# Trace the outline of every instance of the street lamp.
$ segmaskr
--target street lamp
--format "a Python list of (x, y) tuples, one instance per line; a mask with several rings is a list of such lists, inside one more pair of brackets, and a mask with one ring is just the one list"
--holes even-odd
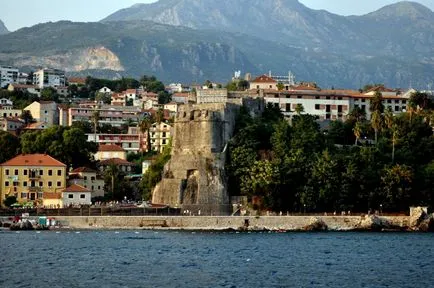
[(304, 204), (304, 215), (306, 212), (306, 204)]
[(380, 215), (382, 215), (382, 204), (380, 204)]

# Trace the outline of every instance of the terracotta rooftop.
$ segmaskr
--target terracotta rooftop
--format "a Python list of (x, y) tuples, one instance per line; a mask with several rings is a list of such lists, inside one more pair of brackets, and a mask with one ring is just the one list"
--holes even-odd
[(41, 122), (37, 122), (35, 123), (31, 123), (26, 126), (25, 129), (32, 130), (39, 130), (47, 128), (43, 126), (48, 124), (47, 123)]
[(126, 89), (128, 90), (124, 91), (124, 93), (129, 94), (136, 94), (136, 89)]
[(1, 166), (36, 166), (40, 167), (43, 166), (47, 166), (66, 167), (66, 165), (50, 156), (46, 154), (22, 154), (20, 155), (15, 157), (1, 164)]
[(277, 81), (268, 76), (264, 74), (265, 75), (262, 75), (258, 77), (252, 81), (250, 82), (259, 83), (277, 83)]
[(80, 185), (74, 184), (61, 191), (63, 192), (78, 193), (88, 192), (92, 192), (92, 191)]
[(171, 96), (174, 97), (180, 97), (189, 98), (189, 93), (181, 93), (177, 92), (179, 93), (175, 93)]
[(99, 162), (99, 165), (105, 166), (108, 165), (113, 165), (111, 164), (118, 165), (133, 166), (137, 166), (135, 165), (137, 164), (129, 162), (126, 160), (125, 160), (118, 158), (113, 158), (111, 159), (107, 159)]
[(99, 145), (98, 153), (99, 152), (124, 152), (125, 150), (121, 147), (117, 145), (109, 144), (107, 145)]
[(71, 171), (70, 173), (96, 173), (96, 171), (90, 168), (86, 167), (81, 167), (77, 168)]

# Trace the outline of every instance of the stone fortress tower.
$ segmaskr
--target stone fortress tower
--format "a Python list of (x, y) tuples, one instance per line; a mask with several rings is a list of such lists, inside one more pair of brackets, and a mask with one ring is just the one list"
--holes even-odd
[(176, 116), (174, 127), (174, 135), (172, 145), (171, 160), (165, 165), (162, 181), (155, 187), (152, 197), (152, 202), (166, 204), (172, 207), (179, 207), (183, 210), (188, 210), (198, 216), (199, 212), (204, 215), (229, 215), (232, 208), (230, 204), (224, 168), (228, 143), (234, 131), (236, 115), (241, 106), (237, 104), (227, 103), (213, 103), (211, 104), (190, 104), (181, 106)]

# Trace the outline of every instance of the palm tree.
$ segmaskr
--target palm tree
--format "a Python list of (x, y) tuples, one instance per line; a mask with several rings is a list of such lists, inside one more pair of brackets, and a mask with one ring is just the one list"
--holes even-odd
[(371, 118), (371, 125), (375, 132), (375, 143), (377, 146), (378, 136), (378, 132), (382, 127), (382, 122), (383, 122), (381, 113), (377, 110), (373, 112)]
[(110, 177), (111, 190), (112, 194), (112, 198), (114, 201), (115, 197), (115, 182), (118, 178), (120, 174), (120, 172), (119, 168), (116, 164), (112, 163), (111, 163), (105, 172), (106, 176)]
[(93, 113), (92, 114), (91, 120), (92, 120), (94, 127), (94, 140), (96, 144), (98, 142), (96, 138), (97, 131), (98, 125), (99, 127), (100, 114), (96, 106), (95, 109)]
[(304, 108), (302, 104), (297, 104), (295, 108), (295, 113), (296, 111), (297, 115), (299, 115), (304, 112)]
[(384, 120), (386, 125), (388, 129), (392, 129), (394, 122), (394, 116), (392, 111), (390, 107), (386, 110), (386, 111), (384, 115)]
[(383, 101), (382, 93), (378, 91), (376, 91), (374, 95), (370, 100), (370, 111), (373, 112), (378, 111), (380, 114), (384, 112), (384, 108)]
[(353, 127), (353, 132), (356, 138), (355, 142), (355, 146), (357, 146), (358, 140), (360, 139), (362, 132), (362, 126), (360, 122), (358, 120), (355, 124), (354, 129)]

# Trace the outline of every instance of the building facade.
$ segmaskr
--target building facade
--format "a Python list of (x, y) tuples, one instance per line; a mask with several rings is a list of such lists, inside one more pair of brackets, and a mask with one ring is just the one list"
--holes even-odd
[(34, 119), (38, 122), (45, 123), (45, 126), (49, 128), (49, 127), (60, 124), (59, 123), (59, 112), (57, 104), (53, 101), (42, 101), (36, 102), (36, 101), (23, 109), (29, 111)]
[(162, 123), (154, 123), (149, 130), (151, 150), (156, 151), (161, 153), (166, 145), (168, 144), (172, 135), (171, 131), (172, 127), (166, 123), (160, 122)]
[(19, 76), (19, 72), (18, 68), (16, 68), (9, 66), (0, 66), (0, 88), (4, 88), (8, 86), (10, 84), (19, 82), (18, 81)]
[(73, 184), (79, 185), (91, 191), (91, 198), (98, 197), (104, 197), (105, 193), (104, 188), (104, 180), (95, 170), (85, 167), (81, 167), (76, 169), (75, 169), (69, 173), (68, 180), (68, 186), (75, 185)]
[(65, 72), (61, 70), (55, 69), (42, 69), (33, 73), (33, 84), (38, 86), (41, 89), (48, 87), (62, 87), (66, 86), (66, 81)]
[(107, 144), (109, 145), (99, 145), (98, 151), (96, 153), (94, 157), (97, 161), (105, 160), (115, 158), (126, 160), (126, 151), (121, 147), (117, 145), (111, 144)]
[(130, 121), (137, 123), (139, 123), (142, 118), (143, 120), (144, 113), (141, 108), (135, 107), (124, 107), (105, 105), (98, 107), (86, 106), (82, 106), (69, 108), (68, 118), (68, 126), (71, 126), (73, 122), (81, 121), (92, 122), (92, 119), (95, 112), (97, 112), (99, 116), (99, 125), (108, 124), (115, 127), (120, 127)]
[(200, 89), (196, 91), (196, 100), (198, 104), (209, 103), (227, 103), (228, 99), (228, 93), (227, 89)]
[(35, 206), (47, 206), (61, 204), (61, 193), (66, 187), (66, 165), (46, 154), (22, 154), (0, 165), (0, 201), (2, 206), (5, 198), (9, 196), (16, 196), (18, 203), (33, 202)]

